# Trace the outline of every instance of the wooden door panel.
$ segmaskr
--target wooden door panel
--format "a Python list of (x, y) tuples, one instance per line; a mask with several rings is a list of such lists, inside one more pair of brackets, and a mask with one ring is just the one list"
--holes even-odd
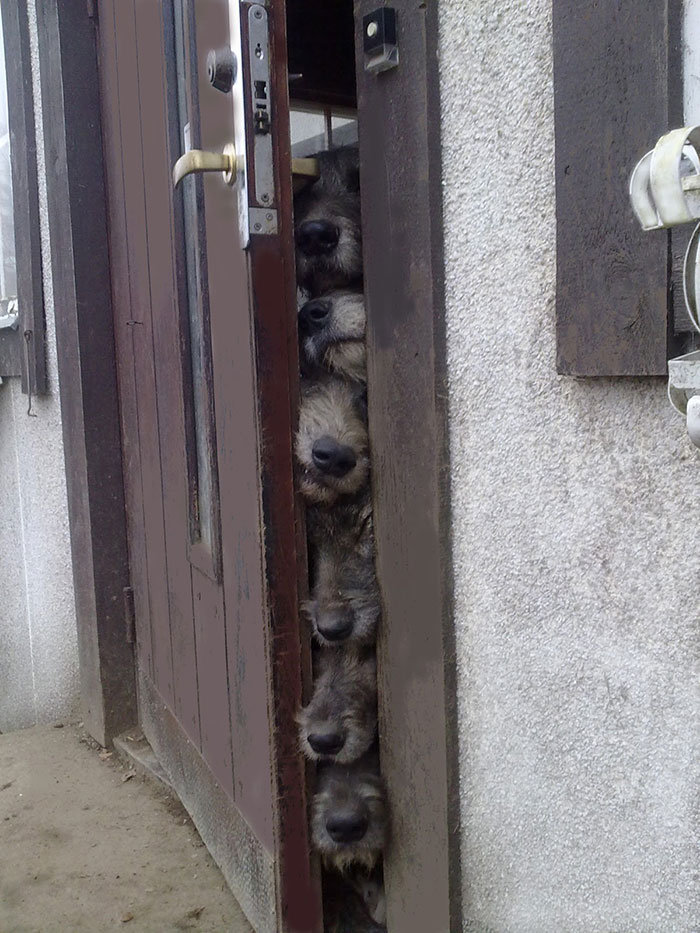
[[(187, 548), (189, 532), (186, 439), (185, 435), (182, 374), (184, 353), (173, 235), (174, 215), (172, 188), (169, 169), (174, 157), (169, 144), (168, 113), (168, 58), (172, 58), (172, 45), (166, 50), (165, 43), (172, 30), (160, 7), (151, 0), (136, 0), (135, 11), (138, 29), (136, 34), (140, 109), (133, 114), (134, 121), (140, 116), (143, 163), (143, 185), (148, 256), (150, 312), (156, 423), (146, 422), (146, 430), (152, 430), (159, 443), (168, 605), (168, 614), (152, 616), (151, 623), (154, 644), (165, 657), (170, 652), (172, 668), (172, 689), (166, 689), (161, 670), (156, 670), (155, 683), (190, 737), (197, 741), (200, 733), (194, 629), (192, 582)], [(160, 541), (154, 540), (153, 549), (160, 548)]]
[[(143, 196), (144, 182), (143, 152), (139, 114), (139, 82), (136, 15), (133, 0), (113, 4), (107, 22), (111, 22), (116, 35), (114, 91), (119, 113), (120, 170), (109, 173), (109, 185), (121, 175), (127, 252), (124, 272), (130, 285), (130, 306), (115, 304), (115, 331), (128, 333), (129, 338), (118, 344), (126, 356), (120, 363), (120, 375), (130, 363), (133, 370), (135, 434), (139, 452), (139, 477), (127, 467), (127, 485), (141, 485), (142, 513), (130, 516), (130, 560), (137, 618), (137, 644), (139, 661), (158, 685), (162, 696), (172, 704), (172, 658), (170, 646), (156, 637), (153, 620), (167, 618), (169, 612), (165, 552), (164, 514), (155, 384), (153, 340), (151, 320), (146, 210)], [(142, 555), (144, 573), (135, 568), (135, 552)]]
[[(99, 7), (113, 237), (114, 285), (125, 446), (135, 452), (126, 462), (132, 571), (137, 619), (140, 711), (143, 728), (257, 930), (320, 930), (320, 893), (309, 848), (304, 791), (305, 768), (298, 752), (294, 716), (301, 699), (302, 643), (299, 629), (297, 579), (304, 570), (299, 544), (302, 530), (293, 488), (292, 435), (298, 389), (284, 6), (283, 0), (267, 5), (274, 51), (271, 91), (279, 235), (253, 237), (246, 253), (239, 242), (237, 195), (218, 176), (184, 180), (185, 192), (172, 190), (171, 167), (185, 147), (187, 123), (191, 146), (217, 151), (233, 138), (231, 98), (209, 87), (205, 55), (228, 41), (229, 0), (100, 0)], [(212, 355), (203, 361), (189, 345), (194, 326)], [(198, 538), (197, 531), (205, 506), (215, 519), (211, 536)], [(199, 482), (208, 463), (214, 468), (210, 483)], [(194, 77), (182, 102), (189, 64)], [(210, 506), (203, 505), (204, 487), (211, 488)]]

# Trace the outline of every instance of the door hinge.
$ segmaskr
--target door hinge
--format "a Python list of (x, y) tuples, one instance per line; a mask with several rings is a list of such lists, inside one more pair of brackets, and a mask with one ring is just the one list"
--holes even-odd
[(125, 633), (125, 640), (127, 644), (133, 645), (136, 639), (135, 624), (134, 591), (130, 585), (123, 588), (124, 611)]

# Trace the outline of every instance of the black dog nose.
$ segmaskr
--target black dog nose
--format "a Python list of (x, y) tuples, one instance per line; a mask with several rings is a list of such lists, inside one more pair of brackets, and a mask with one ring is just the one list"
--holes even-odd
[(329, 301), (322, 299), (313, 299), (305, 304), (299, 311), (298, 319), (299, 329), (302, 334), (306, 336), (322, 330), (326, 326), (331, 310), (331, 305)]
[(366, 833), (368, 826), (368, 818), (364, 815), (351, 814), (345, 815), (330, 816), (326, 822), (326, 828), (329, 834), (334, 841), (339, 843), (357, 841), (363, 838)]
[(357, 459), (352, 448), (346, 445), (340, 444), (331, 437), (323, 437), (315, 441), (312, 447), (312, 460), (317, 469), (325, 474), (340, 478), (350, 472), (356, 465)]
[(334, 755), (341, 750), (344, 744), (344, 737), (338, 733), (313, 733), (306, 736), (310, 746), (316, 754)]
[(328, 221), (314, 220), (302, 223), (296, 231), (296, 243), (301, 252), (308, 256), (314, 256), (327, 254), (333, 251), (339, 242), (339, 231), (337, 227)]
[(340, 612), (336, 611), (323, 613), (322, 617), (316, 621), (316, 627), (320, 635), (328, 641), (334, 642), (343, 640), (351, 634), (353, 627), (353, 620), (352, 615), (348, 612)]

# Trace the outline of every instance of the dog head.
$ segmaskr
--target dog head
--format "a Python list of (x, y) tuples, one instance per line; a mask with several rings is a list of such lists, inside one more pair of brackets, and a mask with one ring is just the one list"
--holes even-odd
[(309, 704), (299, 712), (300, 741), (303, 752), (313, 760), (333, 760), (339, 763), (350, 763), (361, 757), (369, 748), (375, 739), (377, 727), (376, 659), (373, 651), (362, 654), (349, 648), (319, 651), (313, 696)]
[(388, 810), (384, 785), (380, 777), (376, 753), (370, 752), (352, 765), (329, 764), (319, 768), (317, 788), (312, 807), (312, 838), (326, 865), (342, 872), (355, 865), (371, 871), (385, 845), (388, 833)]
[(302, 371), (309, 376), (319, 371), (332, 373), (344, 378), (362, 383), (366, 382), (366, 356), (365, 341), (366, 317), (364, 299), (361, 291), (336, 290), (310, 300), (301, 307), (298, 317)]
[(363, 393), (340, 379), (330, 377), (323, 380), (303, 383), (298, 429), (295, 442), (296, 457), (301, 469), (300, 490), (309, 501), (331, 505), (340, 497), (355, 495), (367, 484), (369, 472), (368, 440)]
[(343, 288), (361, 283), (362, 277), (361, 223), (360, 212), (359, 155), (357, 147), (349, 146), (316, 154), (319, 166), (319, 178), (302, 188), (294, 198), (294, 227), (298, 284), (312, 297), (337, 288)]

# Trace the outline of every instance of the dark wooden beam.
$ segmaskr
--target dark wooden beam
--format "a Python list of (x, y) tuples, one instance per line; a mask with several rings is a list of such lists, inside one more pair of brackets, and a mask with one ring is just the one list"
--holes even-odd
[(137, 721), (133, 647), (126, 640), (124, 588), (129, 585), (124, 498), (108, 248), (95, 30), (88, 4), (40, 0), (37, 4), (53, 280), (59, 372), (83, 704), (86, 728), (103, 746), (117, 734)]
[(378, 572), (384, 611), (378, 646), (382, 770), (388, 784), (392, 815), (392, 841), (384, 859), (389, 929), (409, 933), (461, 930), (457, 747), (454, 705), (455, 659), (451, 574), (449, 471), (446, 418), (442, 203), (437, 9), (435, 3), (396, 2), (400, 65), (379, 75), (364, 71), (362, 17), (377, 8), (376, 0), (355, 0), (355, 19), (365, 284), (368, 309), (368, 400)]

